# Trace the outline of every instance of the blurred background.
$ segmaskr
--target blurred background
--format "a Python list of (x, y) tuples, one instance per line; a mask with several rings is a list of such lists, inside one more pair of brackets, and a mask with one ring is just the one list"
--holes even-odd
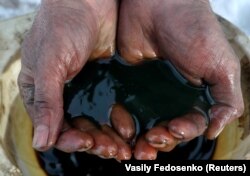
[[(250, 36), (250, 18), (249, 20), (250, 12), (250, 0), (210, 0), (213, 10), (218, 14), (225, 18), (238, 27), (244, 32)], [(41, 0), (0, 0), (0, 20), (3, 20), (17, 16), (32, 12), (33, 11), (38, 8), (39, 4), (40, 4)]]

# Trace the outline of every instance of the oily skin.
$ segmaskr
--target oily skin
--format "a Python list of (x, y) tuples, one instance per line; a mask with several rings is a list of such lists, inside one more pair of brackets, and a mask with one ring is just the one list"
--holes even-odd
[[(114, 52), (115, 47), (116, 27), (118, 4), (116, 0), (100, 0), (96, 1), (88, 0), (44, 0), (36, 17), (32, 27), (26, 37), (22, 46), (22, 64), (21, 71), (18, 78), (18, 83), (23, 101), (27, 111), (31, 118), (34, 128), (33, 147), (40, 151), (45, 151), (53, 146), (65, 152), (82, 151), (86, 151), (104, 158), (110, 158), (115, 157), (119, 160), (124, 159), (129, 159), (131, 156), (130, 148), (114, 130), (105, 126), (98, 128), (88, 121), (84, 119), (74, 121), (79, 123), (68, 124), (63, 117), (63, 88), (66, 81), (71, 79), (80, 71), (87, 61), (102, 57), (110, 57)], [(132, 123), (126, 130), (133, 130), (134, 127)], [(125, 131), (125, 138), (127, 138), (126, 134), (134, 133)]]
[[(43, 152), (53, 146), (65, 152), (86, 151), (104, 158), (116, 158), (117, 160), (130, 159), (131, 155), (131, 150), (125, 141), (129, 140), (133, 137), (135, 129), (131, 116), (124, 108), (119, 106), (115, 107), (111, 113), (111, 118), (113, 129), (106, 125), (98, 128), (82, 117), (69, 124), (63, 120), (63, 99), (62, 94), (65, 81), (73, 78), (82, 68), (87, 61), (106, 56), (110, 56), (114, 50), (115, 38), (117, 38), (118, 49), (123, 57), (129, 62), (135, 64), (149, 58), (169, 58), (181, 73), (195, 85), (199, 85), (206, 81), (211, 87), (211, 92), (217, 104), (210, 109), (211, 122), (208, 129), (204, 120), (199, 112), (192, 112), (169, 122), (163, 122), (138, 139), (134, 151), (135, 159), (155, 159), (158, 151), (171, 151), (180, 141), (187, 141), (204, 133), (208, 138), (212, 139), (217, 136), (223, 127), (242, 114), (243, 106), (240, 84), (240, 65), (235, 55), (224, 37), (219, 25), (211, 11), (208, 0), (139, 0), (122, 0), (120, 5), (118, 31), (116, 37), (117, 1), (113, 0), (101, 0), (97, 1), (87, 0), (74, 0), (70, 1), (62, 0), (44, 0), (32, 27), (23, 44), (22, 51), (22, 66), (18, 81), (21, 94), (26, 108), (32, 120), (34, 127), (33, 147)], [(119, 122), (120, 115), (124, 119), (124, 123)]]
[[(228, 123), (239, 117), (243, 112), (244, 107), (240, 83), (240, 64), (238, 59), (229, 44), (225, 38), (216, 18), (213, 14), (208, 0), (123, 0), (120, 5), (118, 31), (118, 48), (122, 56), (130, 63), (136, 64), (149, 58), (168, 58), (181, 73), (192, 83), (198, 86), (205, 83), (210, 85), (212, 96), (217, 103), (209, 111), (211, 121), (208, 128), (202, 115), (198, 112), (192, 112), (168, 122), (162, 122), (162, 124), (152, 129), (139, 140), (135, 149), (135, 157), (138, 159), (148, 159), (155, 158), (158, 150), (163, 151), (168, 151), (175, 147), (179, 142), (190, 140), (200, 135), (205, 134), (207, 138), (214, 139)], [(144, 145), (148, 144), (148, 148)], [(151, 150), (153, 146), (155, 150)]]

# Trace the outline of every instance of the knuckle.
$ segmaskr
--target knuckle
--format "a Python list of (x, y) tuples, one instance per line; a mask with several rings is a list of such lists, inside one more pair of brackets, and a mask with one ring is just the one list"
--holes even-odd
[(50, 95), (47, 93), (45, 91), (42, 87), (42, 89), (37, 86), (35, 90), (35, 96), (34, 105), (36, 110), (38, 110), (42, 108), (46, 108), (47, 109), (51, 107), (49, 101), (50, 103), (50, 99), (49, 96), (52, 96), (50, 93)]
[(20, 93), (25, 105), (33, 105), (34, 103), (34, 85), (25, 83), (20, 83)]
[(34, 108), (35, 112), (34, 117), (34, 123), (37, 124), (41, 124), (41, 121), (46, 121), (44, 120), (51, 117), (52, 110), (51, 112), (52, 109), (48, 104), (46, 101), (35, 101), (34, 104)]
[(51, 107), (49, 105), (48, 101), (40, 99), (41, 100), (36, 100), (34, 101), (34, 105), (36, 110), (43, 109), (51, 109)]

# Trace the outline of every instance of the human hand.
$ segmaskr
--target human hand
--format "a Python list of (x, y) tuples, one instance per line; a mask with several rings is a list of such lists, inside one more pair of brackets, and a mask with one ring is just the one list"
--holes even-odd
[(94, 154), (100, 157), (105, 159), (114, 158), (119, 161), (124, 160), (129, 160), (132, 155), (130, 147), (128, 143), (133, 138), (135, 129), (133, 121), (129, 113), (120, 105), (117, 104), (112, 107), (111, 111), (110, 116), (111, 121), (116, 129), (116, 133), (108, 124), (99, 124), (98, 126), (91, 122), (87, 118), (81, 117), (74, 118), (68, 122), (64, 122), (63, 129), (57, 142), (55, 146), (59, 150), (70, 153), (72, 152), (81, 151), (79, 152), (85, 151), (90, 154)]
[(169, 122), (163, 122), (159, 126), (155, 127), (142, 137), (138, 141), (135, 148), (135, 157), (138, 159), (155, 159), (158, 151), (171, 151), (180, 141), (188, 141), (200, 135), (205, 134), (208, 139), (215, 139), (225, 126), (242, 114), (244, 107), (241, 90), (240, 79), (240, 64), (238, 59), (226, 40), (218, 22), (211, 9), (208, 0), (143, 0), (139, 1), (127, 0), (122, 0), (120, 7), (120, 12), (118, 28), (118, 49), (123, 57), (129, 62), (135, 64), (148, 59), (156, 57), (169, 60), (179, 71), (184, 76), (194, 85), (199, 86), (203, 84), (208, 84), (213, 98), (216, 103), (209, 111), (211, 121), (208, 127), (205, 120), (200, 112), (191, 112), (181, 117), (178, 117)]
[[(18, 81), (21, 95), (28, 113), (32, 120), (34, 127), (33, 147), (38, 150), (43, 151), (49, 149), (57, 142), (57, 147), (64, 151), (82, 150), (86, 150), (92, 147), (96, 151), (101, 148), (100, 141), (100, 137), (94, 132), (90, 130), (87, 134), (83, 134), (73, 127), (69, 127), (63, 119), (63, 93), (64, 83), (68, 80), (72, 79), (82, 68), (88, 60), (92, 60), (101, 57), (109, 57), (114, 52), (117, 14), (117, 0), (88, 1), (84, 0), (69, 1), (63, 0), (59, 1), (55, 0), (44, 0), (38, 13), (31, 29), (24, 41), (22, 49), (22, 66)], [(111, 147), (108, 147), (108, 143), (112, 141), (110, 136), (103, 132), (102, 136), (107, 139), (102, 152), (98, 153), (106, 156), (108, 152), (113, 156), (115, 146), (113, 142), (110, 143)], [(57, 135), (63, 131), (59, 138), (59, 140)], [(99, 130), (100, 135), (103, 130)], [(99, 144), (95, 144), (97, 140)]]

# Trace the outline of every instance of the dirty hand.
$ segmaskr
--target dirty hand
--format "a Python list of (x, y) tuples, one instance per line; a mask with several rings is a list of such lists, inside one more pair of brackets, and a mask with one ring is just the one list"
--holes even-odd
[[(79, 151), (87, 150), (92, 153), (105, 157), (110, 157), (116, 154), (116, 144), (111, 138), (110, 133), (114, 133), (113, 129), (108, 129), (109, 133), (106, 133), (101, 130), (90, 130), (90, 123), (87, 121), (81, 123), (83, 127), (81, 131), (68, 125), (63, 119), (63, 90), (65, 82), (73, 78), (82, 68), (87, 61), (99, 57), (109, 57), (114, 51), (117, 15), (117, 0), (103, 0), (97, 1), (79, 0), (71, 1), (63, 0), (59, 1), (55, 0), (44, 0), (36, 17), (32, 27), (24, 41), (22, 49), (22, 65), (20, 74), (18, 80), (20, 90), (26, 109), (32, 120), (34, 127), (33, 147), (38, 150), (43, 151), (48, 149), (54, 145), (61, 150), (69, 152), (78, 150)], [(88, 124), (88, 128), (84, 129), (84, 124)]]
[(226, 40), (218, 22), (212, 11), (208, 0), (142, 0), (138, 1), (132, 0), (122, 0), (121, 3), (118, 30), (118, 48), (122, 56), (129, 62), (135, 64), (140, 62), (149, 58), (158, 58), (167, 59), (174, 64), (181, 74), (187, 78), (193, 84), (199, 86), (203, 84), (209, 84), (212, 96), (216, 103), (209, 111), (211, 121), (208, 127), (205, 120), (199, 112), (192, 112), (169, 122), (164, 122), (160, 125), (152, 129), (140, 139), (138, 141), (135, 148), (135, 157), (138, 159), (155, 159), (158, 151), (171, 151), (180, 141), (188, 141), (200, 135), (205, 134), (207, 138), (214, 140), (226, 125), (241, 115), (244, 107), (243, 102), (240, 81), (240, 64), (238, 59)]

